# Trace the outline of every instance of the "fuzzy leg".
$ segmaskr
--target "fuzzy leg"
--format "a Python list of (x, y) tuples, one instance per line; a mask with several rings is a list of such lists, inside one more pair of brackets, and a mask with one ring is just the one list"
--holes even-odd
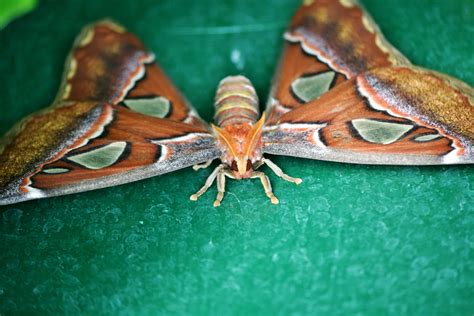
[(222, 172), (223, 169), (225, 165), (222, 164), (217, 167), (214, 170), (211, 174), (207, 179), (204, 185), (199, 191), (192, 195), (190, 197), (191, 200), (196, 201), (200, 196), (206, 192), (213, 183), (216, 178), (220, 172)]
[(225, 190), (225, 175), (224, 170), (221, 169), (218, 174), (217, 177), (217, 185), (218, 193), (213, 205), (215, 207), (220, 206), (222, 200), (224, 196)]
[(270, 199), (272, 204), (277, 204), (280, 202), (279, 201), (273, 193), (272, 190), (270, 182), (267, 176), (262, 172), (258, 171), (254, 171), (252, 174), (251, 178), (259, 178), (264, 188), (266, 194)]
[(294, 178), (289, 176), (283, 172), (281, 168), (279, 167), (269, 159), (263, 158), (262, 161), (278, 176), (287, 181), (292, 182), (298, 185), (298, 184), (302, 183), (302, 179), (298, 178)]
[(209, 161), (199, 164), (193, 165), (192, 169), (193, 168), (196, 171), (200, 169), (203, 169), (209, 167), (213, 161), (214, 160), (209, 160)]

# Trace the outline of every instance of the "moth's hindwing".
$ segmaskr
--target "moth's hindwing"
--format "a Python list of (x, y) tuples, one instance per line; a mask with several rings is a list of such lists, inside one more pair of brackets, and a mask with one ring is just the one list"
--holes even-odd
[(413, 67), (385, 67), (368, 71), (336, 87), (318, 99), (281, 116), (276, 125), (266, 127), (264, 132), (265, 152), (269, 153), (343, 162), (371, 164), (390, 164), (413, 165), (474, 163), (474, 104), (473, 100), (474, 92), (470, 86), (450, 77)]
[(353, 1), (333, 0), (319, 0), (317, 1), (305, 1), (294, 16), (289, 28), (284, 36), (285, 40), (284, 51), (275, 75), (271, 95), (267, 105), (267, 126), (275, 123), (280, 115), (318, 98), (326, 92), (344, 81), (368, 70), (378, 67), (398, 65), (411, 65), (407, 59), (385, 40), (378, 27), (364, 10)]

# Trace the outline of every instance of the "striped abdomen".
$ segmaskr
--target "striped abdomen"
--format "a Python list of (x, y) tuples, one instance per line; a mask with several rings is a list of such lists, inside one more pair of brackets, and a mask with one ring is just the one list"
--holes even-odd
[(254, 88), (250, 81), (246, 77), (240, 76), (230, 76), (223, 79), (219, 84), (215, 99), (215, 106), (216, 110), (214, 119), (218, 126), (223, 127), (234, 124), (245, 123), (252, 125), (256, 122), (259, 116), (258, 99)]

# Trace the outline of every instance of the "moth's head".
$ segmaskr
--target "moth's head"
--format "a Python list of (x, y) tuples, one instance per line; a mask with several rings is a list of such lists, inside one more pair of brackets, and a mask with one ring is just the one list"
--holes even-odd
[(254, 165), (259, 163), (262, 159), (262, 146), (261, 135), (265, 116), (263, 115), (261, 119), (252, 126), (249, 126), (248, 129), (242, 129), (222, 128), (212, 125), (215, 134), (220, 141), (223, 153), (221, 157), (222, 162), (226, 164), (236, 179), (250, 178), (252, 174)]
[(235, 178), (239, 179), (244, 178), (250, 178), (253, 170), (253, 165), (251, 160), (246, 157), (235, 157), (237, 158), (233, 159), (229, 166), (230, 170), (231, 170)]

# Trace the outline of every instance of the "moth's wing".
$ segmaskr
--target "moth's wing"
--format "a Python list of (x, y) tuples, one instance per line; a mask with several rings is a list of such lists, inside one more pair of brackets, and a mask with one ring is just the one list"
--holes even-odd
[(220, 155), (214, 139), (206, 125), (173, 85), (157, 65), (153, 63), (154, 57), (136, 37), (111, 21), (102, 21), (85, 28), (77, 39), (68, 59), (61, 89), (53, 106), (26, 119), (12, 129), (0, 142), (0, 205), (38, 198), (91, 190), (125, 183), (161, 174), (213, 159)]
[(281, 116), (276, 125), (266, 127), (263, 134), (265, 153), (293, 156), (350, 163), (410, 165), (448, 164), (474, 163), (474, 89), (468, 85), (448, 76), (415, 67), (386, 67), (371, 70), (341, 84), (319, 98)]
[(154, 55), (146, 49), (140, 40), (121, 26), (109, 20), (104, 20), (85, 27), (76, 40), (65, 66), (65, 71), (61, 88), (56, 100), (57, 103), (64, 101), (97, 101), (126, 107), (146, 115), (200, 125), (205, 125), (196, 112), (175, 87), (156, 63)]
[(12, 131), (0, 150), (0, 205), (14, 203), (32, 199), (81, 192), (139, 180), (172, 171), (216, 158), (221, 154), (216, 146), (214, 138), (205, 127), (149, 116), (129, 110), (122, 106), (90, 101), (64, 103), (36, 114), (25, 120)]
[(373, 20), (355, 0), (318, 0), (316, 1), (306, 1), (299, 9), (294, 16), (287, 31), (284, 35), (285, 41), (283, 54), (273, 80), (273, 84), (267, 106), (267, 125), (273, 124), (283, 114), (317, 98), (335, 86), (368, 70), (379, 67), (411, 64), (404, 56), (388, 43)]

